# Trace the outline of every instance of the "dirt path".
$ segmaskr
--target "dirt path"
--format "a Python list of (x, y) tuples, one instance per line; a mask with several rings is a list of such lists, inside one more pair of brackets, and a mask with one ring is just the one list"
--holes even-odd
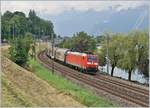
[(2, 106), (38, 106), (42, 107), (47, 106), (47, 107), (54, 106), (52, 107), (61, 106), (84, 106), (74, 100), (66, 94), (62, 93), (49, 85), (48, 83), (42, 80), (36, 76), (32, 73), (17, 65), (5, 57), (3, 56), (1, 57), (2, 69)]

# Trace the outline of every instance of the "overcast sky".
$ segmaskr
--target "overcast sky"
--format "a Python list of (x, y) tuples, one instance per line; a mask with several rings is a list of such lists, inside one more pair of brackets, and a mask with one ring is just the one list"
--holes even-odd
[(41, 16), (45, 16), (50, 15), (48, 16), (58, 15), (64, 12), (65, 11), (73, 10), (80, 11), (94, 10), (95, 11), (103, 11), (109, 9), (113, 9), (117, 12), (118, 11), (125, 10), (133, 8), (133, 9), (139, 6), (147, 5), (148, 3), (148, 1), (115, 1), (1, 1), (1, 8), (2, 14), (7, 10), (14, 12), (15, 11), (21, 11), (25, 13), (26, 13), (27, 16), (30, 9), (34, 9), (40, 17)]
[[(56, 32), (61, 35), (65, 35), (67, 36), (71, 35), (76, 32), (83, 30), (89, 33), (94, 34), (101, 32), (102, 32), (103, 29), (107, 29), (109, 28), (111, 30), (115, 29), (119, 31), (116, 32), (121, 32), (124, 30), (128, 31), (128, 29), (132, 27), (138, 18), (145, 11), (141, 12), (136, 12), (138, 8), (143, 7), (147, 7), (148, 3), (149, 2), (145, 0), (137, 1), (87, 1), (37, 1), (39, 0), (33, 1), (29, 1), (25, 0), (27, 1), (1, 1), (1, 10), (2, 14), (6, 11), (8, 10), (12, 12), (16, 11), (20, 11), (26, 13), (24, 14), (28, 15), (30, 9), (35, 10), (35, 11), (38, 16), (47, 20), (51, 20), (53, 22), (55, 31)], [(132, 13), (133, 17), (128, 10), (136, 10), (136, 11)], [(122, 15), (119, 13), (121, 13), (125, 16), (120, 16)], [(121, 26), (123, 25), (128, 25), (126, 26)], [(126, 22), (130, 22), (131, 23), (126, 23)], [(126, 14), (123, 12), (127, 12)], [(128, 24), (132, 23), (131, 24), (131, 25)], [(100, 31), (97, 30), (101, 29), (100, 30)], [(149, 8), (144, 8), (147, 9)], [(115, 27), (113, 26), (116, 25)]]

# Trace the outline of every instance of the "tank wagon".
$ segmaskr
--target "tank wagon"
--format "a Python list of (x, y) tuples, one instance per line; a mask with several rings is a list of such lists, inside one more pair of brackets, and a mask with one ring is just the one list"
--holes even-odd
[(52, 48), (49, 48), (47, 52), (47, 55), (51, 58), (59, 61), (67, 65), (69, 65), (81, 71), (81, 72), (92, 73), (96, 73), (98, 70), (98, 62), (97, 55), (82, 53), (78, 52), (74, 52), (68, 49), (66, 49), (55, 47), (52, 52)]

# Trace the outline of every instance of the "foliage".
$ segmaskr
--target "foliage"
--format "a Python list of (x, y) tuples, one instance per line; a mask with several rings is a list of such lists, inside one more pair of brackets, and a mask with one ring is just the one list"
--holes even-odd
[(11, 46), (9, 50), (11, 60), (20, 65), (21, 65), (21, 66), (26, 64), (28, 60), (28, 55), (30, 48), (31, 42), (32, 44), (32, 39), (31, 35), (27, 34), (27, 36), (20, 38), (14, 38), (16, 39), (11, 41)]
[(118, 66), (123, 69), (127, 70), (129, 74), (128, 79), (129, 80), (131, 80), (131, 75), (132, 71), (136, 69), (136, 50), (134, 45), (134, 41), (132, 37), (129, 35), (128, 35), (123, 43), (122, 49), (125, 51), (121, 51), (121, 59), (119, 61)]
[(29, 15), (29, 17), (26, 17), (24, 13), (22, 12), (17, 11), (13, 13), (12, 13), (8, 11), (5, 12), (1, 17), (2, 21), (1, 19), (2, 25), (2, 29), (1, 36), (2, 34), (2, 39), (10, 39), (8, 38), (12, 39), (14, 34), (16, 36), (14, 37), (23, 36), (25, 35), (25, 33), (29, 32), (37, 36), (35, 37), (37, 38), (47, 35), (51, 36), (51, 32), (52, 33), (54, 34), (53, 27), (54, 29), (52, 22), (50, 21), (45, 20), (40, 18), (41, 17), (36, 16), (36, 14), (34, 10), (30, 10)]
[(67, 48), (77, 51), (81, 52), (90, 51), (91, 52), (92, 51), (93, 52), (96, 48), (96, 44), (95, 39), (91, 36), (84, 32), (81, 32), (74, 34), (73, 37), (63, 41), (60, 45), (60, 47)]
[(107, 47), (107, 41), (106, 39), (102, 45), (102, 49), (101, 49), (98, 51), (97, 52), (99, 56), (101, 64), (105, 66), (106, 60), (105, 60), (107, 49), (108, 46), (108, 52), (109, 50), (108, 56), (110, 63), (112, 67), (111, 75), (113, 75), (113, 71), (116, 66), (127, 71), (129, 74), (128, 79), (131, 80), (131, 75), (137, 67), (145, 76), (146, 77), (148, 77), (149, 73), (148, 67), (149, 63), (148, 56), (148, 43), (149, 45), (148, 38), (148, 32), (144, 31), (134, 31), (130, 33), (125, 35), (123, 34), (118, 33), (114, 34), (109, 38), (109, 43)]
[(111, 35), (109, 34), (111, 33), (106, 33), (108, 34), (104, 34), (106, 35), (105, 38), (102, 38), (106, 40), (103, 41), (102, 48), (98, 50), (100, 51), (96, 53), (98, 54), (100, 61), (99, 60), (100, 64), (101, 66), (102, 64), (102, 66), (106, 64), (107, 62), (106, 58), (107, 54), (107, 47), (108, 49), (108, 58), (112, 67), (111, 74), (112, 77), (113, 75), (114, 69), (117, 65), (118, 61), (120, 58), (120, 53), (121, 47), (119, 47), (122, 42), (124, 39), (123, 34), (119, 33), (118, 33)]
[(98, 49), (97, 48), (96, 53), (98, 56), (99, 65), (102, 66), (106, 65), (106, 60), (105, 56), (106, 58), (106, 53), (105, 48), (100, 48), (102, 49)]
[(2, 35), (1, 33), (2, 37), (1, 36), (2, 39), (7, 38), (5, 39), (9, 38), (6, 36), (10, 36), (10, 32), (9, 21), (13, 16), (13, 13), (12, 13), (8, 11), (6, 11), (3, 15), (2, 17), (1, 15), (1, 31)]
[(27, 22), (27, 21), (25, 17), (23, 16), (15, 15), (10, 19), (9, 23), (11, 27), (11, 31), (12, 33), (14, 28), (14, 32), (16, 36), (19, 36), (24, 35), (27, 30), (27, 24), (26, 26)]
[(29, 15), (28, 21), (29, 25), (29, 31), (32, 33), (40, 36), (41, 35), (51, 35), (51, 33), (54, 33), (53, 29), (53, 25), (51, 21), (47, 21), (42, 19), (37, 16), (36, 15), (36, 14), (34, 10), (30, 10)]
[(104, 35), (99, 35), (101, 36), (97, 36), (96, 39), (96, 43), (101, 44), (103, 44), (106, 39), (106, 36)]
[(23, 38), (23, 44), (26, 46), (24, 46), (27, 52), (29, 52), (31, 45), (33, 42), (33, 38), (31, 33), (26, 33), (24, 37)]
[(149, 63), (148, 56), (149, 58), (149, 51), (148, 53), (149, 49), (149, 35), (147, 31), (142, 31), (144, 32), (140, 31), (136, 31), (132, 33), (131, 34), (133, 35), (134, 41), (136, 44), (137, 52), (137, 56), (136, 54), (137, 60), (136, 58), (137, 62), (138, 68), (145, 76), (146, 77), (150, 76), (149, 75), (149, 71), (148, 67)]
[(141, 32), (143, 31), (134, 31), (130, 33), (129, 33), (125, 40), (124, 41), (122, 48), (125, 51), (121, 51), (122, 53), (122, 57), (119, 61), (119, 67), (128, 71), (129, 74), (128, 79), (131, 80), (131, 74), (136, 68), (140, 68), (138, 69), (146, 76), (144, 77), (148, 77), (149, 70), (148, 69), (148, 61), (149, 63), (148, 56), (148, 43), (149, 45), (148, 38), (148, 33), (145, 31)]

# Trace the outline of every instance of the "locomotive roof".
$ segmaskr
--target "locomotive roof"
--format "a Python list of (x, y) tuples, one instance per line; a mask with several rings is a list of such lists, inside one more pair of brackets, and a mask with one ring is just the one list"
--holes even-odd
[(77, 55), (86, 56), (88, 54), (84, 53), (76, 52), (69, 51), (68, 53)]
[(61, 48), (55, 47), (56, 50), (64, 51), (69, 50), (65, 48)]
[[(74, 52), (69, 50), (69, 49), (66, 48), (59, 48), (59, 47), (55, 47), (56, 50), (58, 51), (59, 50), (60, 52), (64, 52), (64, 53), (66, 52), (70, 54), (74, 54), (74, 55), (81, 55), (81, 56), (94, 55), (94, 54), (88, 54), (83, 52)], [(68, 52), (67, 51), (68, 51)]]

